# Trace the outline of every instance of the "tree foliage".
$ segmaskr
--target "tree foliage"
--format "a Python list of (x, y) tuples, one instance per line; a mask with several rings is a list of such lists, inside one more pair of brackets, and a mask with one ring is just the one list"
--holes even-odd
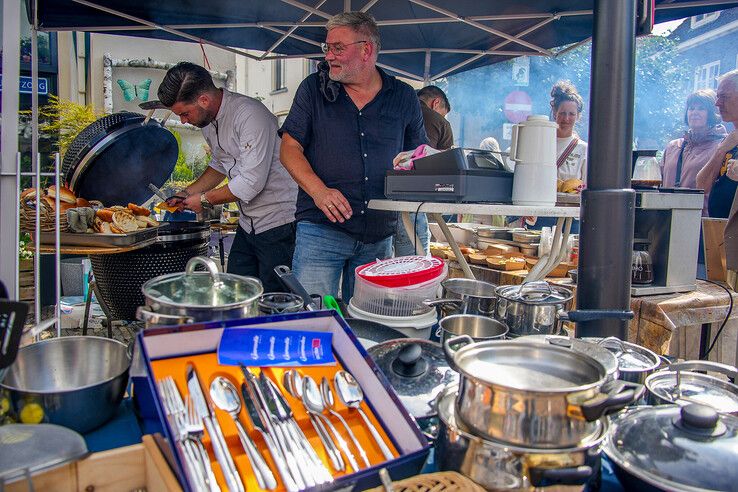
[[(470, 146), (479, 145), (478, 134), (469, 132), (465, 125), (469, 118), (478, 120), (482, 136), (495, 136), (505, 148), (502, 138), (502, 125), (508, 121), (503, 112), (504, 100), (511, 91), (522, 90), (531, 97), (534, 114), (550, 115), (550, 89), (559, 80), (569, 80), (575, 85), (585, 101), (585, 109), (576, 129), (578, 134), (586, 140), (588, 133), (590, 89), (591, 42), (554, 57), (530, 57), (529, 86), (516, 86), (512, 78), (513, 61), (511, 60), (455, 75), (438, 83), (444, 86), (454, 109), (459, 111), (463, 122), (454, 130), (460, 144)], [(682, 118), (686, 96), (683, 81), (688, 76), (686, 62), (679, 60), (676, 49), (676, 41), (660, 36), (647, 36), (637, 39), (634, 114), (634, 145), (640, 148), (663, 148), (668, 141), (679, 136), (682, 128)]]

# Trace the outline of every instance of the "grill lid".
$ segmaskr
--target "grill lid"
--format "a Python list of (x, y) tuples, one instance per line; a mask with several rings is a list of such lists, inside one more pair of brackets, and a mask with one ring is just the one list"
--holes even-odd
[(91, 200), (100, 200), (106, 205), (124, 205), (130, 202), (141, 204), (153, 195), (147, 186), (150, 182), (160, 188), (172, 173), (178, 156), (178, 145), (174, 135), (152, 118), (144, 125), (145, 117), (141, 114), (129, 112), (119, 112), (99, 119), (86, 127), (74, 140), (65, 154), (61, 171), (68, 185), (76, 195)]

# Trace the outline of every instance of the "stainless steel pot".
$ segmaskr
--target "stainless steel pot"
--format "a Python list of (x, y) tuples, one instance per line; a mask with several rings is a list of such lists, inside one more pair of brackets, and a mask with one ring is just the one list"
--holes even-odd
[[(259, 316), (259, 299), (263, 292), (263, 286), (257, 278), (224, 273), (219, 273), (214, 261), (205, 257), (195, 257), (188, 261), (185, 272), (166, 275), (151, 279), (142, 286), (146, 304), (137, 310), (137, 319), (147, 322), (147, 326), (181, 324), (196, 322), (215, 321)], [(208, 272), (195, 272), (196, 265), (204, 265)]]
[(439, 308), (439, 317), (445, 317), (454, 314), (472, 314), (486, 316), (493, 316), (495, 307), (495, 285), (484, 281), (462, 278), (453, 278), (442, 281), (442, 298), (425, 302), (425, 304)]
[(628, 342), (623, 341), (615, 337), (600, 338), (596, 337), (587, 337), (582, 340), (594, 343), (608, 350), (615, 356), (618, 363), (618, 377), (620, 380), (643, 384), (645, 383), (647, 377), (658, 369), (662, 363), (662, 359), (656, 353), (642, 346)]
[(261, 295), (258, 302), (260, 313), (267, 315), (297, 312), (304, 310), (304, 301), (301, 296), (296, 294), (279, 292), (271, 292)]
[(585, 485), (599, 477), (601, 446), (606, 433), (606, 423), (598, 435), (582, 446), (553, 449), (537, 449), (529, 447), (511, 445), (481, 438), (475, 435), (458, 419), (455, 406), (456, 387), (448, 387), (437, 399), (437, 408), (439, 419), (439, 433), (435, 443), (435, 459), (440, 470), (460, 472), (488, 490), (526, 492), (552, 486), (558, 491), (581, 491)]
[(65, 426), (81, 433), (85, 433), (102, 425), (113, 417), (119, 406), (127, 386), (131, 357), (125, 344), (112, 339), (86, 336), (75, 336), (48, 339), (24, 347), (19, 350), (14, 364), (10, 366), (0, 386), (9, 393), (16, 414), (24, 424), (44, 422)]
[(548, 344), (572, 350), (591, 357), (598, 361), (606, 369), (606, 381), (613, 381), (618, 379), (618, 363), (617, 359), (609, 350), (594, 343), (581, 339), (558, 335), (531, 335), (520, 338), (521, 341), (541, 343)]
[(441, 343), (444, 343), (447, 339), (463, 335), (468, 335), (476, 342), (490, 340), (503, 339), (508, 332), (507, 326), (503, 323), (497, 320), (484, 316), (468, 314), (459, 314), (445, 317), (439, 321), (439, 327), (441, 331)]
[(562, 329), (563, 321), (559, 316), (559, 312), (566, 310), (571, 306), (573, 295), (572, 290), (559, 286), (554, 286), (546, 282), (530, 282), (520, 285), (499, 286), (496, 290), (497, 301), (494, 317), (508, 326), (510, 331), (510, 336), (520, 336), (541, 334), (548, 335), (558, 335)]
[(696, 403), (709, 406), (722, 413), (728, 413), (738, 415), (738, 386), (715, 376), (694, 371), (707, 371), (720, 373), (726, 375), (734, 380), (738, 377), (738, 370), (734, 367), (724, 364), (708, 361), (688, 361), (667, 366), (664, 370), (655, 372), (646, 378), (645, 384), (648, 391), (647, 399), (648, 403), (653, 405), (674, 404), (685, 405), (691, 403)]
[(450, 366), (461, 374), (456, 409), (458, 418), (479, 436), (516, 445), (540, 448), (561, 448), (583, 445), (600, 434), (604, 424), (603, 416), (621, 409), (636, 400), (644, 390), (642, 385), (617, 381), (605, 385), (607, 375), (604, 367), (593, 358), (571, 350), (550, 345), (521, 341), (492, 341), (475, 343), (466, 335), (447, 340), (443, 345)]

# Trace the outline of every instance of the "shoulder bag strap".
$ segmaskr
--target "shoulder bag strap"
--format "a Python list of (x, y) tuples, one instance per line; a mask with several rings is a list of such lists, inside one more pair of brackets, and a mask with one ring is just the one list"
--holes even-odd
[(680, 151), (678, 157), (676, 171), (674, 187), (680, 187), (681, 182), (681, 178), (683, 163), (683, 154), (687, 143), (685, 139), (680, 147)]
[(577, 137), (574, 137), (573, 139), (558, 158), (556, 163), (557, 169), (561, 167), (577, 145), (579, 141)]

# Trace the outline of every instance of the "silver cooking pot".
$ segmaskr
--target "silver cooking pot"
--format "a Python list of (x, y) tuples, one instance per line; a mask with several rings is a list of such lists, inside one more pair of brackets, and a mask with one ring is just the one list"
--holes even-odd
[(484, 316), (493, 316), (496, 298), (495, 293), (496, 285), (478, 280), (463, 278), (453, 278), (442, 281), (442, 298), (424, 302), (429, 306), (438, 307), (440, 318), (455, 314), (472, 314)]
[(118, 409), (127, 386), (131, 359), (127, 346), (113, 339), (88, 336), (69, 336), (44, 340), (19, 349), (15, 362), (9, 367), (0, 387), (9, 393), (16, 414), (25, 423), (50, 423), (67, 427), (81, 433), (85, 433), (98, 427), (112, 418)]
[[(142, 287), (146, 305), (138, 308), (137, 313), (138, 319), (146, 322), (147, 326), (156, 325), (168, 325), (244, 318), (259, 316), (259, 300), (264, 291), (260, 280), (256, 278), (218, 272), (217, 264), (209, 258), (199, 256), (188, 260), (185, 273), (177, 273), (156, 277), (146, 282)], [(198, 272), (194, 269), (200, 264), (207, 268), (208, 272)]]
[(618, 379), (635, 383), (644, 384), (647, 377), (658, 369), (662, 363), (662, 359), (656, 353), (642, 346), (628, 342), (623, 341), (616, 337), (598, 338), (600, 337), (587, 337), (582, 339), (595, 344), (611, 352), (617, 360), (618, 364)]
[(462, 335), (468, 335), (476, 342), (499, 339), (503, 339), (508, 334), (508, 327), (503, 323), (490, 317), (468, 314), (458, 314), (445, 317), (439, 321), (439, 328), (441, 332), (441, 343), (443, 343), (448, 339)]
[(697, 371), (706, 371), (723, 374), (734, 380), (738, 377), (738, 371), (735, 367), (716, 362), (699, 360), (673, 364), (660, 371), (655, 372), (646, 378), (647, 400), (650, 405), (677, 404), (682, 406), (692, 403), (696, 403), (709, 406), (719, 412), (738, 415), (738, 386), (724, 379)]
[(519, 340), (511, 341), (491, 341), (474, 343), (468, 335), (448, 339), (443, 345), (450, 367), (461, 374), (456, 409), (458, 418), (479, 436), (516, 445), (549, 449), (579, 446), (600, 435), (605, 422), (604, 415), (619, 410), (636, 400), (644, 390), (642, 385), (617, 381), (606, 384), (607, 372), (601, 364), (589, 356), (564, 348)]
[(618, 379), (618, 363), (617, 359), (609, 350), (594, 343), (577, 338), (572, 338), (560, 335), (530, 335), (518, 339), (521, 341), (548, 344), (568, 349), (578, 352), (591, 357), (599, 362), (606, 369), (606, 381), (613, 381)]
[(602, 443), (607, 434), (606, 423), (598, 434), (581, 446), (553, 449), (538, 449), (527, 446), (512, 446), (508, 444), (482, 438), (473, 434), (458, 418), (455, 402), (457, 387), (449, 386), (439, 397), (436, 403), (439, 419), (439, 433), (435, 443), (435, 457), (439, 470), (460, 472), (488, 490), (522, 492), (532, 491), (555, 486), (556, 491), (581, 491), (584, 485), (598, 478)]
[(510, 336), (520, 336), (541, 334), (546, 335), (556, 335), (561, 333), (563, 322), (558, 313), (568, 309), (571, 305), (573, 294), (571, 290), (564, 287), (552, 285), (545, 281), (525, 283), (521, 285), (513, 285), (501, 286), (496, 289), (497, 302), (494, 317), (509, 327)]

